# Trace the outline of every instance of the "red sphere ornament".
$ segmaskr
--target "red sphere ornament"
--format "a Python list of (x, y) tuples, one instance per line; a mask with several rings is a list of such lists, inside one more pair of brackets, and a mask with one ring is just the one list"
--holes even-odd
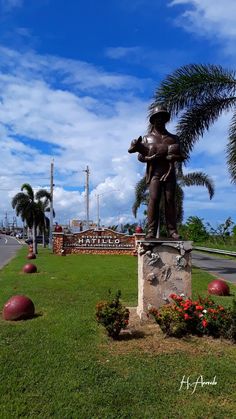
[(36, 259), (36, 257), (35, 253), (31, 252), (29, 252), (27, 256), (27, 259)]
[(230, 290), (229, 287), (225, 281), (220, 279), (215, 279), (217, 280), (214, 280), (208, 284), (208, 293), (214, 295), (227, 296), (230, 294)]
[(2, 313), (4, 321), (5, 320), (20, 320), (32, 318), (34, 316), (35, 308), (33, 303), (32, 300), (27, 297), (23, 295), (16, 295), (12, 297), (5, 303), (5, 304), (3, 308), (3, 313)]
[(143, 230), (141, 226), (137, 226), (135, 230), (135, 232), (139, 234), (144, 232), (143, 231)]
[(54, 231), (57, 232), (62, 232), (63, 230), (62, 231), (62, 226), (58, 225), (56, 225)]
[(37, 272), (37, 268), (36, 265), (32, 264), (29, 263), (29, 264), (24, 265), (23, 270), (24, 273), (33, 273)]

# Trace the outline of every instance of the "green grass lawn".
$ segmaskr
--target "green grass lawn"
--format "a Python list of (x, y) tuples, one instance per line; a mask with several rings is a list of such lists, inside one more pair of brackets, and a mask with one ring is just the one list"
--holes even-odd
[[(40, 249), (36, 262), (39, 273), (30, 275), (21, 273), (21, 269), (26, 260), (27, 249), (23, 247), (15, 259), (0, 272), (0, 307), (14, 294), (24, 294), (30, 297), (34, 302), (38, 316), (31, 320), (16, 322), (0, 321), (0, 354), (1, 358), (0, 403), (0, 417), (9, 419), (21, 417), (32, 418), (110, 418), (171, 418), (233, 418), (236, 410), (236, 347), (229, 342), (204, 338), (191, 337), (180, 340), (172, 338), (165, 339), (155, 324), (148, 332), (133, 337), (125, 336), (116, 342), (109, 340), (102, 329), (95, 321), (95, 306), (98, 300), (107, 298), (109, 288), (114, 292), (121, 288), (123, 302), (129, 307), (137, 305), (137, 258), (129, 256), (80, 255), (63, 257), (51, 255), (48, 250)], [(207, 284), (213, 277), (194, 268), (193, 275), (193, 297), (206, 294)], [(213, 380), (216, 375), (217, 386), (198, 387), (193, 395), (186, 387), (179, 391), (181, 378), (190, 376), (190, 382), (194, 381), (202, 374), (205, 381)], [(230, 305), (233, 297), (217, 298), (223, 305)], [(232, 294), (236, 294), (236, 288), (230, 285)]]

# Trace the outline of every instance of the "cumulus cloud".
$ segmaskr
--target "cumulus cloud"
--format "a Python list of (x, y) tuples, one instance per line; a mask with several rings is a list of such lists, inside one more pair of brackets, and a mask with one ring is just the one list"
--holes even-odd
[(236, 15), (236, 4), (234, 0), (227, 0), (223, 2), (212, 0), (173, 0), (168, 4), (171, 6), (186, 6), (182, 11), (178, 21), (186, 30), (191, 32), (194, 31), (199, 35), (228, 39), (233, 39), (236, 35), (236, 27), (235, 23)]
[[(135, 155), (128, 155), (127, 150), (131, 140), (145, 133), (147, 124), (146, 118), (148, 103), (143, 97), (142, 93), (147, 81), (126, 75), (109, 73), (88, 63), (49, 56), (42, 56), (31, 51), (23, 53), (1, 47), (0, 78), (0, 179), (2, 187), (0, 210), (3, 218), (5, 210), (11, 210), (10, 202), (13, 195), (18, 192), (23, 183), (28, 182), (36, 189), (42, 187), (49, 188), (50, 165), (51, 157), (55, 158), (55, 206), (57, 222), (67, 222), (72, 218), (85, 218), (85, 175), (83, 171), (89, 164), (90, 172), (90, 219), (97, 220), (97, 196), (99, 196), (101, 222), (105, 224), (117, 224), (118, 222), (133, 221), (131, 209), (134, 198), (134, 186), (143, 175), (145, 170), (144, 165), (138, 162)], [(199, 143), (188, 167), (189, 171), (199, 167), (207, 167), (206, 173), (214, 176), (217, 181), (221, 181), (218, 162), (223, 161), (222, 151), (225, 146), (225, 130), (228, 120), (224, 119)], [(186, 188), (186, 214), (193, 209), (192, 202), (208, 202), (207, 190), (194, 188), (194, 200), (190, 188)], [(221, 185), (217, 191), (224, 202), (224, 192), (229, 199), (230, 193), (226, 185), (227, 174), (225, 170), (225, 186)], [(214, 201), (215, 209), (222, 204), (218, 201)], [(169, 129), (174, 132), (175, 128), (172, 124)], [(195, 203), (194, 210), (200, 206)], [(140, 210), (138, 218), (143, 216)]]
[[(21, 53), (2, 47), (2, 60), (0, 64), (0, 108), (1, 120), (0, 128), (1, 138), (0, 173), (1, 179), (6, 185), (5, 177), (9, 176), (7, 187), (10, 191), (10, 197), (14, 195), (16, 186), (28, 181), (35, 187), (49, 187), (50, 159), (55, 156), (55, 181), (56, 185), (55, 196), (55, 203), (57, 215), (65, 219), (85, 216), (84, 191), (84, 175), (83, 170), (88, 163), (90, 168), (91, 208), (94, 218), (96, 210), (93, 202), (95, 194), (102, 194), (101, 210), (106, 201), (103, 214), (106, 218), (118, 209), (122, 217), (132, 218), (131, 211), (134, 186), (137, 180), (137, 160), (128, 155), (127, 151), (130, 141), (145, 130), (147, 103), (138, 96), (139, 88), (145, 81), (125, 75), (110, 74), (89, 64), (60, 58), (39, 56), (33, 52)], [(9, 196), (8, 191), (0, 207), (2, 211), (9, 206)], [(113, 196), (114, 189), (121, 191)], [(97, 88), (102, 89), (102, 93), (98, 94)], [(45, 182), (45, 173), (49, 180)]]

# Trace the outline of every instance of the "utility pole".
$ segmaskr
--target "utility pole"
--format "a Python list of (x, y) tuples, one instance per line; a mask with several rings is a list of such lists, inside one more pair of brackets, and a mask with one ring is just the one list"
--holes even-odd
[(82, 171), (84, 171), (86, 175), (85, 186), (85, 190), (86, 208), (86, 219), (87, 229), (89, 229), (89, 174), (90, 176), (89, 166), (86, 166), (86, 169)]
[(8, 215), (6, 211), (5, 216), (5, 230), (7, 231), (9, 227), (8, 219)]
[(97, 229), (101, 228), (100, 227), (100, 209), (99, 196), (101, 195), (97, 194)]
[(53, 234), (52, 236), (53, 228), (53, 197), (54, 179), (54, 158), (51, 163), (50, 180), (50, 198), (51, 196), (50, 205), (50, 220), (49, 237), (49, 248), (52, 249), (53, 245)]

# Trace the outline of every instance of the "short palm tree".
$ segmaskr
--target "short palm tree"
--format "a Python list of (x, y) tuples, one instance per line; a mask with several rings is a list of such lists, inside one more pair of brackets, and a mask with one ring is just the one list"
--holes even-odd
[[(182, 171), (181, 165), (179, 165), (177, 173), (176, 196), (176, 201), (177, 223), (180, 224), (183, 220), (183, 213), (184, 215), (183, 207), (184, 195), (183, 186), (205, 186), (208, 191), (210, 200), (214, 195), (215, 190), (214, 187), (214, 182), (209, 176), (202, 172), (192, 172), (184, 175)], [(135, 200), (132, 209), (133, 213), (136, 218), (137, 215), (137, 211), (141, 204), (147, 205), (148, 201), (148, 185), (147, 187), (145, 176), (136, 184), (135, 193)], [(164, 223), (164, 205), (161, 201), (160, 208), (160, 220), (162, 226)]]
[[(27, 226), (32, 229), (33, 246), (33, 250), (36, 254), (37, 252), (36, 229), (42, 219), (43, 214), (42, 213), (42, 209), (38, 201), (35, 200), (35, 195), (33, 189), (31, 185), (26, 183), (21, 186), (21, 192), (15, 195), (12, 200), (12, 206), (16, 211), (17, 216), (21, 215), (22, 221), (26, 222)], [(41, 190), (43, 191), (48, 194), (47, 190)]]
[(234, 111), (229, 129), (229, 140), (226, 151), (228, 167), (232, 182), (236, 183), (236, 73), (225, 69), (218, 65), (203, 65), (192, 64), (181, 67), (168, 76), (164, 80), (157, 89), (154, 96), (154, 100), (150, 107), (150, 111), (158, 104), (166, 106), (173, 117), (181, 115), (177, 126), (177, 134), (180, 138), (184, 150), (187, 156), (189, 156), (194, 144), (225, 111)]

